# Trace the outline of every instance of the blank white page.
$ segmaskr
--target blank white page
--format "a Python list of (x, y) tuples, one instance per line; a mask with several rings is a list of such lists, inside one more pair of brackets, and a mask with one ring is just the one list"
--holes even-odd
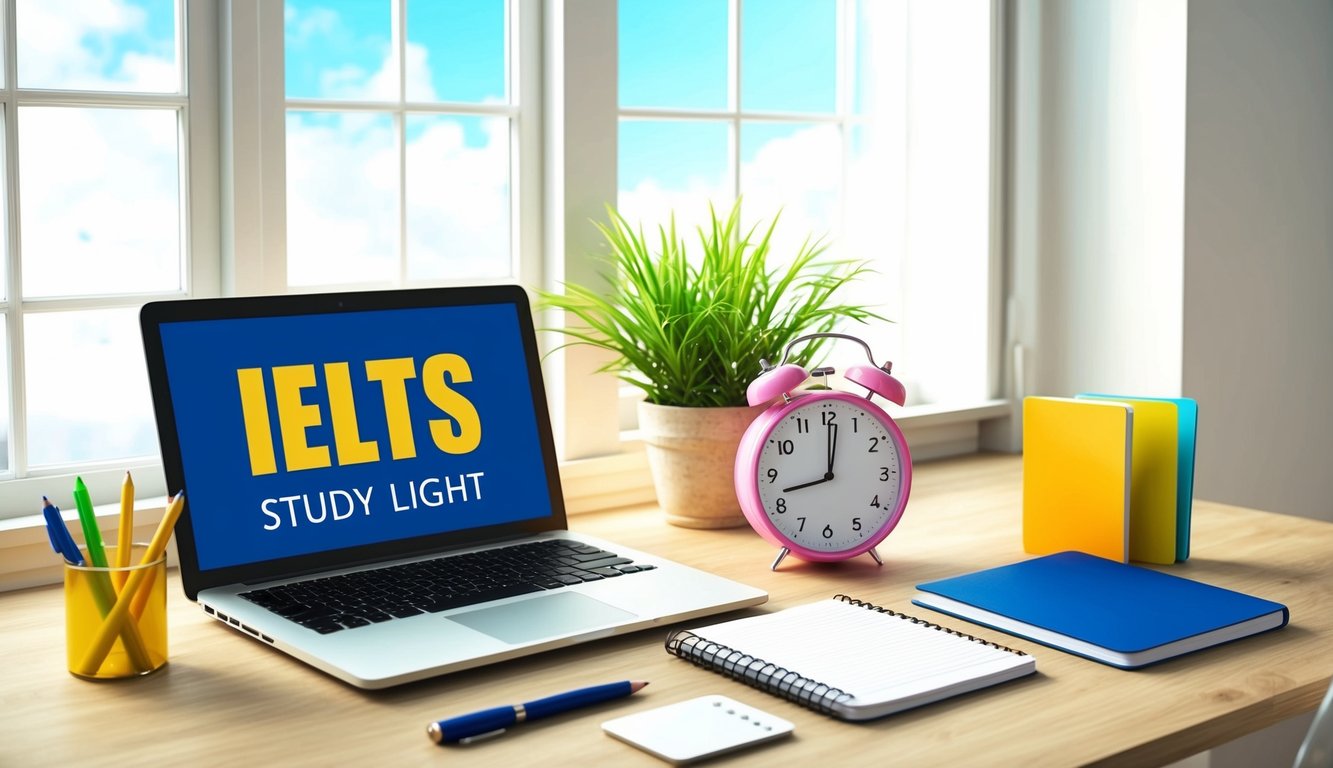
[(927, 623), (921, 623), (838, 600), (829, 600), (802, 605), (770, 614), (731, 621), (692, 630), (699, 637), (791, 671), (810, 680), (837, 688), (855, 697), (854, 707), (902, 701), (913, 706), (976, 687), (970, 684), (997, 676), (1005, 680), (1024, 667), (1035, 668), (1032, 658), (951, 633)]

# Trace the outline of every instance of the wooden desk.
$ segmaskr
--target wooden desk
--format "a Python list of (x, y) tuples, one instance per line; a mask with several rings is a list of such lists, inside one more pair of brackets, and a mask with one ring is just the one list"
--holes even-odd
[[(710, 693), (723, 693), (797, 723), (794, 739), (735, 755), (725, 764), (804, 765), (865, 763), (991, 765), (1160, 764), (1188, 756), (1317, 706), (1333, 672), (1333, 524), (1200, 502), (1194, 509), (1193, 559), (1169, 571), (1282, 602), (1292, 610), (1290, 627), (1136, 672), (1121, 671), (936, 614), (933, 620), (1034, 653), (1039, 667), (1035, 676), (870, 723), (853, 725), (824, 717), (677, 660), (661, 648), (666, 631), (647, 631), (379, 692), (356, 690), (209, 620), (174, 585), (169, 597), (171, 661), (163, 671), (143, 681), (84, 683), (64, 671), (62, 593), (55, 586), (0, 595), (4, 668), (0, 692), (0, 764), (9, 765), (343, 764), (665, 765), (601, 733), (602, 720)], [(1023, 559), (1020, 541), (1020, 462), (1016, 457), (983, 456), (919, 466), (907, 513), (897, 531), (879, 548), (886, 564), (880, 569), (867, 557), (829, 567), (788, 559), (777, 574), (768, 570), (774, 551), (747, 528), (711, 533), (667, 526), (653, 507), (577, 516), (572, 527), (727, 575), (770, 591), (771, 602), (750, 612), (778, 609), (843, 592), (903, 611), (930, 613), (909, 604), (915, 583)], [(653, 684), (630, 699), (520, 727), (499, 738), (465, 747), (441, 748), (428, 741), (423, 728), (431, 719), (617, 679), (647, 679)]]

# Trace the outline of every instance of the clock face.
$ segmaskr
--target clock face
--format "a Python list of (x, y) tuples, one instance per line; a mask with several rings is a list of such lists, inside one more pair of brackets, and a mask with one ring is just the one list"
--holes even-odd
[(805, 396), (793, 410), (775, 424), (759, 449), (756, 479), (765, 517), (787, 538), (799, 546), (819, 552), (839, 552), (855, 548), (880, 533), (896, 511), (903, 488), (901, 458), (894, 435), (874, 406), (846, 400)]

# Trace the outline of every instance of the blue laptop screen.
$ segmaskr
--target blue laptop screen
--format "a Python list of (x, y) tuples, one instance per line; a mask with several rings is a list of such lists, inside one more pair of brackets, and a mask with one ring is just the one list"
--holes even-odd
[(503, 303), (286, 316), (167, 322), (160, 329), (199, 566), (204, 571), (358, 546), (552, 516), (551, 507), (516, 306)]

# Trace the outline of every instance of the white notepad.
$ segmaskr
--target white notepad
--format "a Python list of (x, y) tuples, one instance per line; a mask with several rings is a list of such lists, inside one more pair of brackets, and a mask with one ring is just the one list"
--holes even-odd
[(768, 614), (673, 633), (667, 640), (668, 651), (692, 662), (765, 691), (843, 719), (858, 720), (877, 718), (1036, 672), (1033, 656), (916, 618), (841, 596)]

